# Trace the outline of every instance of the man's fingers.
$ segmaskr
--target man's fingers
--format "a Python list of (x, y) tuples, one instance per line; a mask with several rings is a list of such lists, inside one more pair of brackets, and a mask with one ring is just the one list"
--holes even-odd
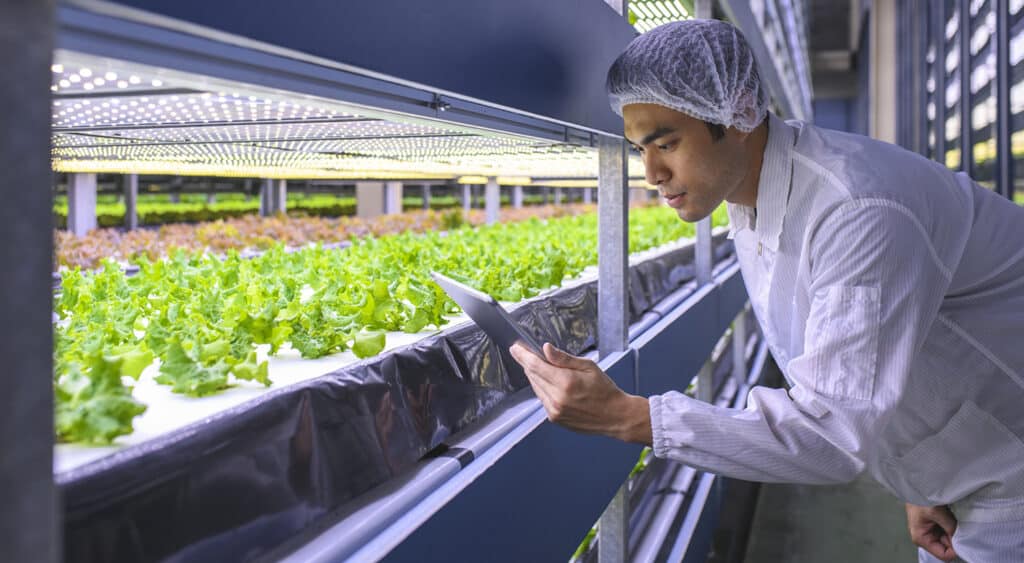
[(557, 390), (552, 384), (551, 382), (536, 373), (536, 371), (530, 368), (525, 368), (524, 373), (531, 384), (535, 389), (535, 391), (539, 389), (541, 393), (543, 393), (546, 398), (551, 398)]
[(569, 369), (582, 370), (589, 368), (592, 364), (589, 360), (571, 355), (548, 343), (543, 344), (543, 352), (547, 361), (553, 365)]
[(945, 532), (951, 538), (957, 528), (957, 521), (951, 512), (945, 507), (941, 507), (941, 509), (935, 511), (932, 515), (933, 519)]
[(547, 411), (551, 411), (551, 395), (546, 383), (542, 379), (531, 376), (529, 372), (526, 372), (528, 380), (535, 394)]
[(548, 384), (553, 384), (560, 380), (559, 374), (564, 368), (557, 367), (549, 363), (524, 347), (523, 345), (516, 343), (510, 348), (510, 352), (515, 360), (523, 367), (525, 372), (529, 375), (533, 375), (544, 379)]
[(956, 556), (951, 549), (946, 548), (937, 542), (923, 546), (922, 547), (930, 554), (943, 561), (952, 561)]
[(550, 403), (550, 384), (542, 378), (535, 375), (535, 364), (539, 359), (530, 351), (518, 343), (516, 343), (508, 350), (514, 359), (524, 368), (524, 372), (529, 382), (535, 393), (545, 406)]
[(942, 506), (931, 512), (932, 519), (934, 523), (933, 532), (941, 549), (941, 553), (936, 556), (945, 561), (949, 561), (956, 557), (952, 542), (952, 538), (957, 526), (957, 520), (950, 510), (946, 507)]
[(517, 342), (510, 350), (514, 358), (525, 368), (534, 370), (551, 381), (555, 380), (551, 378), (557, 377), (559, 369), (584, 370), (592, 368), (594, 364), (589, 360), (571, 355), (557, 348), (549, 343), (545, 343), (542, 348), (542, 357), (525, 348), (522, 344)]
[(952, 546), (951, 537), (944, 532), (940, 527), (936, 525), (929, 532), (922, 534), (917, 538), (915, 538), (915, 543), (923, 548), (937, 558), (944, 561), (951, 561), (957, 556)]
[(951, 561), (957, 557), (953, 547), (952, 538), (957, 526), (956, 518), (946, 506), (919, 506), (907, 503), (906, 508), (909, 531), (913, 542), (937, 558), (944, 561)]
[(915, 536), (912, 538), (915, 544), (919, 546), (938, 559), (945, 561), (952, 559), (955, 555), (951, 547), (944, 545), (941, 538), (932, 533), (924, 533)]
[[(536, 374), (533, 369), (524, 367), (524, 372), (535, 394), (542, 404), (548, 415), (549, 420), (556, 421), (561, 415), (561, 405), (553, 399), (560, 391), (542, 377)], [(521, 350), (518, 353), (532, 355), (531, 351)]]
[(538, 364), (544, 361), (534, 353), (518, 342), (516, 342), (509, 350), (510, 353), (517, 362), (525, 369), (532, 369)]

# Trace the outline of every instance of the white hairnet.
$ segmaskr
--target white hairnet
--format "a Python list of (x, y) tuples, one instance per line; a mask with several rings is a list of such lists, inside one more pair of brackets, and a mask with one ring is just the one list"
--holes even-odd
[(695, 118), (748, 132), (760, 124), (766, 114), (767, 94), (760, 81), (754, 57), (744, 37), (734, 26), (719, 20), (695, 19), (661, 25), (635, 38), (609, 69), (606, 86), (612, 108), (621, 117), (623, 105), (642, 103), (657, 104), (686, 114)]

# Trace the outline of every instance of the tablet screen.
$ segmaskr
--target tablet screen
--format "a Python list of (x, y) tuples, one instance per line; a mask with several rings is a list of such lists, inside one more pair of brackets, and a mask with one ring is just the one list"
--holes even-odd
[(466, 313), (496, 344), (506, 350), (517, 341), (522, 341), (526, 347), (542, 358), (544, 357), (541, 346), (522, 326), (518, 324), (496, 300), (489, 295), (436, 272), (432, 272), (431, 276)]

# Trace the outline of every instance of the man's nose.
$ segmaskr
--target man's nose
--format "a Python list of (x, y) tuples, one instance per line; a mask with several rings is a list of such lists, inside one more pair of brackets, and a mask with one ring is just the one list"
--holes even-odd
[(668, 181), (670, 175), (668, 170), (661, 161), (661, 160), (651, 153), (645, 153), (643, 159), (645, 167), (645, 176), (648, 183), (655, 186), (659, 186)]

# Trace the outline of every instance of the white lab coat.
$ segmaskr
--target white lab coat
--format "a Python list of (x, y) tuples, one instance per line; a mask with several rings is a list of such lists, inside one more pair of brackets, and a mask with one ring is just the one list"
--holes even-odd
[(654, 453), (723, 475), (755, 481), (819, 484), (847, 482), (866, 471), (900, 499), (919, 505), (951, 504), (960, 522), (1009, 522), (1024, 518), (1024, 209), (934, 162), (890, 144), (769, 116), (769, 136), (760, 178), (757, 209), (729, 204), (732, 233), (752, 307), (791, 389), (753, 388), (745, 410), (718, 408), (673, 392), (651, 398)]

